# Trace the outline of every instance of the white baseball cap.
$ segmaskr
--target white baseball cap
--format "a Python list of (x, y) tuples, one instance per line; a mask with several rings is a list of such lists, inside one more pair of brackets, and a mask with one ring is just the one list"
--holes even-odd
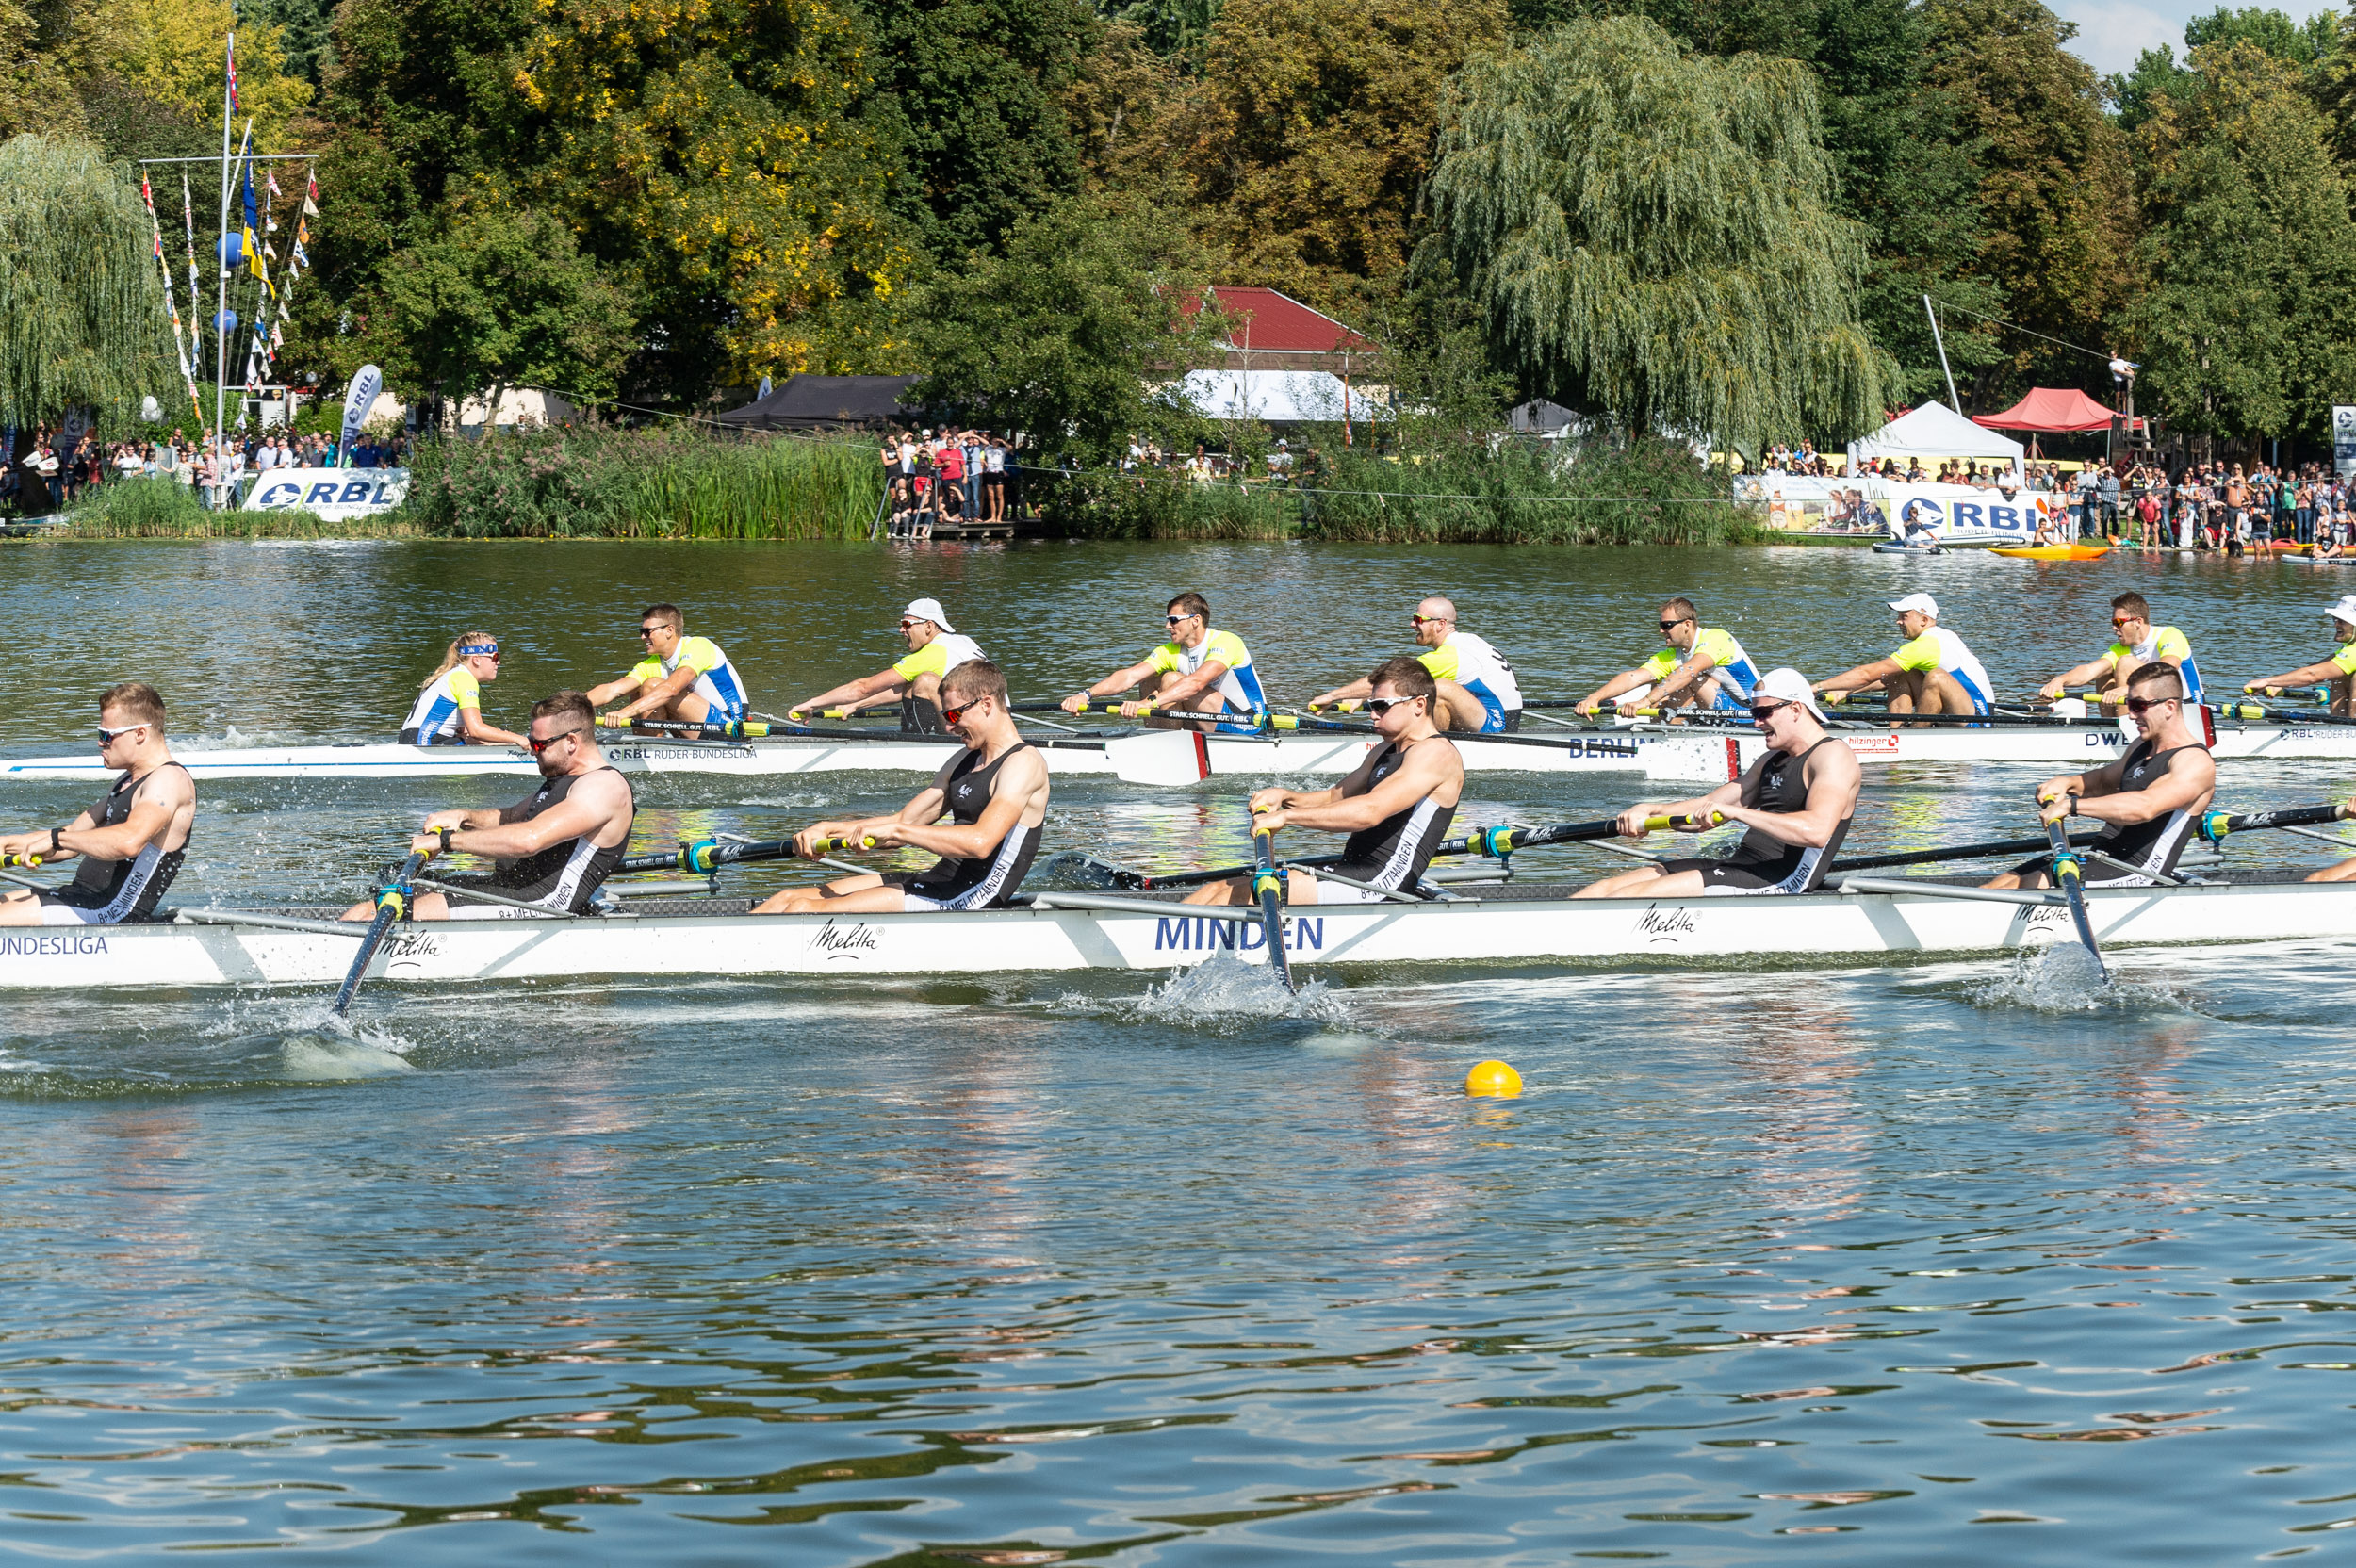
[(1821, 720), (1824, 718), (1807, 678), (1792, 667), (1781, 667), (1766, 673), (1753, 689), (1751, 699), (1754, 704), (1769, 701), (1801, 703)]
[(901, 615), (903, 620), (921, 620), (932, 623), (941, 630), (954, 633), (957, 629), (949, 621), (938, 599), (925, 597), (910, 602)]
[(1888, 601), (1891, 610), (1896, 612), (1920, 612), (1937, 620), (1939, 613), (1938, 603), (1929, 594), (1914, 593), (1893, 601)]
[(2356, 594), (2344, 596), (2333, 605), (2329, 608), (2329, 614), (2335, 620), (2348, 625), (2356, 626)]

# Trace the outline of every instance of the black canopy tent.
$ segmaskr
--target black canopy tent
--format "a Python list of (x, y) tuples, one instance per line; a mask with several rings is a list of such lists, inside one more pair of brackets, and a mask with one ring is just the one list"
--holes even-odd
[(801, 374), (790, 377), (763, 399), (715, 416), (718, 423), (744, 430), (811, 430), (834, 427), (859, 427), (912, 422), (922, 410), (901, 400), (917, 378), (909, 376), (820, 376)]

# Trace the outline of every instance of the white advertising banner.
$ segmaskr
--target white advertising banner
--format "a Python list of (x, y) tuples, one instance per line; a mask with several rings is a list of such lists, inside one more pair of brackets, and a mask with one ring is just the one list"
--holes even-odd
[(1736, 497), (1764, 505), (1767, 526), (1787, 531), (1843, 535), (1902, 536), (1910, 528), (1928, 531), (1943, 541), (1960, 544), (2027, 544), (2045, 518), (2067, 515), (2069, 498), (2056, 493), (1932, 483), (1906, 483), (1869, 476), (1855, 480), (1790, 475), (1772, 471), (1737, 477)]
[(256, 479), (243, 507), (248, 511), (309, 511), (329, 521), (339, 521), (392, 509), (405, 498), (410, 477), (407, 468), (275, 468)]

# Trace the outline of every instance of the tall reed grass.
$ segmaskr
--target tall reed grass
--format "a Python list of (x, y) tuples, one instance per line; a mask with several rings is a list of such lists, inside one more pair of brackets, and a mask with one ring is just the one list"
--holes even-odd
[(307, 511), (206, 511), (198, 501), (191, 487), (166, 479), (142, 477), (107, 482), (77, 501), (66, 514), (65, 536), (90, 538), (325, 538), (418, 536), (423, 531), (397, 513), (333, 524)]
[(865, 537), (883, 489), (876, 447), (865, 440), (764, 435), (713, 435), (678, 427), (663, 430), (601, 429), (504, 433), (476, 441), (422, 443), (412, 463), (412, 485), (403, 512), (431, 533), (470, 538), (824, 539)]

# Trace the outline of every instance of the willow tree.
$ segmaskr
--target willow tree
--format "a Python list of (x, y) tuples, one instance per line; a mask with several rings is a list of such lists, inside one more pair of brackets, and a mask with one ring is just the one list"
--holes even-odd
[(1867, 256), (1862, 228), (1836, 213), (1812, 74), (1792, 59), (1691, 55), (1651, 20), (1626, 17), (1573, 21), (1466, 66), (1452, 89), (1430, 191), (1459, 273), (1485, 311), (1495, 350), (1530, 390), (1617, 420), (1632, 432), (1709, 435), (1742, 448), (1804, 433), (1846, 435), (1878, 423), (1893, 366), (1858, 321), (1857, 301)]
[(0, 144), (0, 424), (25, 426), (53, 418), (74, 406), (123, 416), (142, 393), (168, 394), (174, 379), (161, 346), (168, 331), (147, 219), (135, 185), (93, 148), (26, 135)]

